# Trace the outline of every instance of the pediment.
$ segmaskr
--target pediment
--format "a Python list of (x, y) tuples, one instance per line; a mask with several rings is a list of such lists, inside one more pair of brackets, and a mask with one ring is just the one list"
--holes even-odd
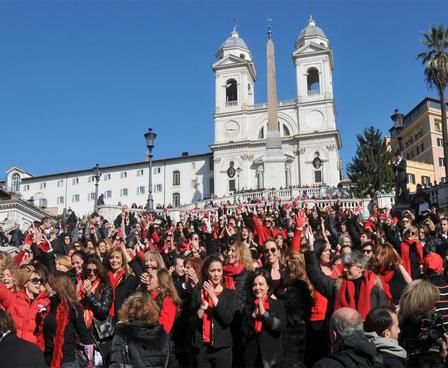
[(231, 67), (233, 68), (236, 67), (247, 67), (249, 70), (251, 74), (253, 79), (256, 80), (257, 78), (255, 67), (253, 62), (243, 59), (233, 55), (227, 55), (227, 56), (219, 60), (212, 65), (212, 69), (214, 70), (223, 69)]
[(314, 43), (310, 43), (305, 45), (294, 51), (293, 55), (303, 54), (307, 54), (321, 52), (328, 52), (331, 50), (327, 47), (323, 46), (319, 44)]

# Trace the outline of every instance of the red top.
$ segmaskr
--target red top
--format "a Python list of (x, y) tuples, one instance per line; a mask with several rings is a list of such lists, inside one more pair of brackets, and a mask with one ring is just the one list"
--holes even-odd
[[(313, 321), (321, 321), (325, 319), (327, 309), (328, 305), (328, 299), (316, 290), (314, 290), (314, 304), (311, 310), (311, 315), (310, 320)], [(328, 276), (336, 280), (339, 276), (339, 271), (337, 267), (334, 267), (331, 274), (331, 275)]]

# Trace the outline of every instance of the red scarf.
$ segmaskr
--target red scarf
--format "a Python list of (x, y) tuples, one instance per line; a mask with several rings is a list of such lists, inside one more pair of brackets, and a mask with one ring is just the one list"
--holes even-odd
[[(262, 316), (258, 316), (258, 314), (255, 319), (254, 330), (255, 328), (255, 333), (258, 334), (262, 331)], [(269, 306), (268, 301), (269, 297), (267, 294), (263, 299), (263, 304), (264, 308), (266, 311), (269, 310)], [(260, 301), (261, 300), (257, 299), (254, 302), (255, 306), (259, 305)]]
[(409, 252), (409, 247), (414, 243), (416, 243), (417, 256), (418, 258), (419, 264), (421, 264), (423, 257), (423, 249), (421, 243), (417, 241), (405, 239), (407, 240), (402, 241), (400, 246), (401, 250), (401, 255), (404, 267), (410, 276), (412, 276), (411, 267), (411, 262)]
[(76, 293), (79, 299), (83, 299), (84, 298), (83, 285), (83, 281), (80, 273), (75, 276), (76, 282)]
[(69, 307), (67, 301), (61, 301), (57, 307), (56, 314), (56, 331), (55, 335), (53, 339), (53, 350), (50, 368), (60, 368), (61, 363), (63, 356), (64, 334), (69, 322)]
[(224, 285), (224, 287), (230, 289), (235, 290), (235, 286), (234, 277), (240, 275), (245, 269), (245, 268), (243, 264), (237, 264), (235, 265), (227, 265), (223, 267)]
[(378, 275), (380, 277), (385, 294), (391, 304), (393, 303), (393, 300), (391, 292), (389, 283), (393, 277), (395, 272), (394, 270), (385, 270), (381, 269)]
[[(88, 304), (86, 303), (84, 306), (84, 320), (86, 324), (86, 325), (89, 329), (92, 325), (93, 319), (93, 313)], [(97, 277), (96, 279), (92, 285), (91, 291), (94, 295), (99, 285), (100, 281)], [(86, 295), (83, 289), (82, 292), (81, 300), (86, 298)]]
[(110, 317), (115, 317), (115, 290), (117, 286), (122, 279), (126, 274), (127, 273), (123, 270), (118, 273), (116, 277), (113, 272), (109, 271), (108, 274), (109, 280), (112, 287), (113, 292), (113, 296), (112, 303), (109, 313)]
[[(206, 310), (204, 310), (204, 314), (202, 319), (203, 321), (203, 340), (204, 344), (211, 345), (213, 342), (213, 309), (214, 305), (212, 300), (208, 293), (204, 289), (201, 292), (201, 303), (203, 306), (206, 302), (208, 306)], [(220, 293), (215, 293), (216, 296), (219, 296)]]
[(358, 301), (358, 305), (356, 305), (355, 296), (355, 285), (353, 281), (344, 278), (340, 289), (338, 293), (335, 305), (335, 310), (344, 307), (348, 307), (357, 310), (362, 316), (364, 321), (371, 308), (370, 301), (370, 294), (372, 289), (375, 285), (375, 275), (372, 271), (366, 270), (362, 277), (363, 279), (360, 288), (359, 296)]

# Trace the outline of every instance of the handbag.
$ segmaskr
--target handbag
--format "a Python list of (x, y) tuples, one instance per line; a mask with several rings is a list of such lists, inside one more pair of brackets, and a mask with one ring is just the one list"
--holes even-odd
[(80, 343), (76, 343), (75, 353), (76, 361), (77, 361), (80, 368), (93, 368), (95, 367), (94, 360), (94, 344), (86, 345)]
[(94, 318), (93, 319), (93, 324), (98, 337), (98, 339), (100, 342), (113, 337), (115, 330), (115, 324), (112, 317), (110, 315), (103, 321), (98, 320)]

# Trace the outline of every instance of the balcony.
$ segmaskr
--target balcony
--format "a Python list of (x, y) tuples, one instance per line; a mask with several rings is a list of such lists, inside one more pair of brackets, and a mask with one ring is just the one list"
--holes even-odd
[(308, 96), (315, 96), (320, 95), (320, 89), (315, 89), (317, 90), (310, 90), (306, 91), (308, 92)]
[(238, 106), (238, 101), (226, 101), (225, 106), (228, 107), (234, 107)]

